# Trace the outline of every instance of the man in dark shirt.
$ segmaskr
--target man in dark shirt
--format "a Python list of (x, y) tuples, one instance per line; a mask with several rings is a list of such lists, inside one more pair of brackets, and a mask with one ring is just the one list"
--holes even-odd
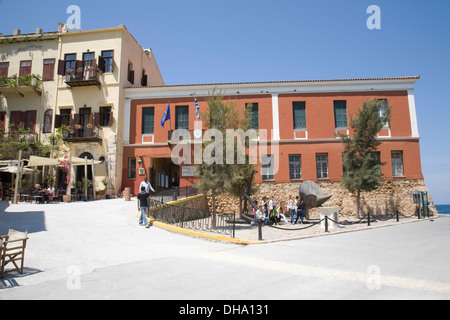
[(141, 212), (141, 213), (139, 221), (139, 225), (149, 227), (150, 225), (148, 222), (146, 215), (148, 207), (148, 202), (147, 202), (150, 195), (149, 193), (145, 192), (145, 186), (141, 187), (141, 192), (137, 195), (138, 207), (138, 211), (140, 208)]
[(301, 224), (303, 224), (305, 209), (306, 209), (306, 205), (302, 198), (300, 198), (300, 199), (297, 203), (297, 216), (294, 224), (296, 224), (299, 218), (300, 218), (301, 222)]

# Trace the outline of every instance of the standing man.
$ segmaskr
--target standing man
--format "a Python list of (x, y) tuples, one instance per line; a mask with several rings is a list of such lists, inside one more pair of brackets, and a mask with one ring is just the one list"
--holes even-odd
[(149, 181), (148, 183), (148, 179), (149, 178), (145, 177), (143, 182), (141, 182), (139, 189), (141, 190), (143, 186), (145, 188), (145, 192), (148, 193), (150, 193), (151, 190), (154, 194), (155, 192), (155, 191), (151, 185)]
[[(146, 194), (147, 193), (148, 194), (147, 199), (150, 197), (150, 192), (151, 190), (154, 194), (155, 192), (155, 191), (151, 185), (149, 181), (148, 183), (148, 178), (146, 177), (145, 176), (144, 181), (142, 181), (140, 185), (139, 190), (143, 190), (141, 189), (144, 188)], [(148, 201), (146, 207), (146, 211), (148, 211), (148, 206), (149, 208)]]
[(145, 187), (143, 185), (140, 192), (137, 196), (137, 202), (138, 208), (141, 212), (140, 218), (139, 221), (139, 225), (149, 227), (150, 225), (147, 220), (148, 200), (150, 194), (145, 191)]
[(295, 221), (295, 225), (300, 217), (301, 223), (302, 225), (303, 223), (304, 215), (306, 207), (306, 205), (302, 198), (299, 199), (297, 203), (297, 216)]

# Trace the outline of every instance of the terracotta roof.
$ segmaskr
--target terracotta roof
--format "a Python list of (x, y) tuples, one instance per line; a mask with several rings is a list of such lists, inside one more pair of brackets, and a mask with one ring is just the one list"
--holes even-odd
[(258, 84), (267, 84), (300, 83), (327, 82), (334, 82), (357, 81), (365, 81), (400, 80), (409, 80), (420, 79), (420, 75), (416, 76), (396, 77), (372, 78), (361, 78), (341, 79), (337, 79), (307, 80), (303, 80), (275, 81), (251, 82), (212, 83), (194, 84), (162, 85), (164, 86), (134, 86), (129, 88), (150, 88), (179, 87), (202, 86), (208, 86), (231, 85), (235, 85)]

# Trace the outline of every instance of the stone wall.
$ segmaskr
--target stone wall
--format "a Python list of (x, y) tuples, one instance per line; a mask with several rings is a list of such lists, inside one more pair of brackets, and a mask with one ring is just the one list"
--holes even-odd
[[(411, 191), (428, 191), (423, 180), (390, 180), (386, 181), (374, 192), (361, 192), (361, 208), (365, 215), (369, 211), (373, 214), (393, 214), (397, 209), (403, 216), (410, 216), (416, 212), (416, 205), (412, 203)], [(356, 217), (356, 195), (349, 192), (341, 186), (340, 182), (318, 182), (318, 184), (326, 195), (333, 195), (331, 199), (324, 204), (324, 206), (340, 206), (340, 215), (344, 217)], [(269, 200), (273, 196), (279, 205), (282, 200), (286, 206), (291, 195), (295, 198), (299, 193), (301, 182), (296, 183), (266, 183), (257, 185), (259, 191), (251, 198), (258, 200), (258, 204), (265, 195)], [(216, 197), (217, 212), (239, 212), (239, 199), (225, 194)], [(310, 210), (311, 217), (316, 217), (320, 214), (317, 209)], [(431, 196), (429, 196), (430, 206), (430, 210), (436, 212)], [(212, 205), (211, 196), (208, 195), (209, 206), (212, 211)]]

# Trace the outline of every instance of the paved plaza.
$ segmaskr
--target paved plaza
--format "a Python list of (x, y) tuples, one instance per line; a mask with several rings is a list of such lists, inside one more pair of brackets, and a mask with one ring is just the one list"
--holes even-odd
[[(450, 299), (450, 274), (447, 270), (450, 262), (450, 217), (444, 216), (437, 219), (368, 227), (358, 231), (345, 227), (327, 234), (319, 230), (314, 234), (307, 235), (305, 230), (281, 230), (263, 227), (264, 243), (255, 245), (243, 245), (182, 235), (156, 226), (147, 229), (138, 225), (136, 201), (126, 202), (122, 199), (91, 202), (66, 203), (42, 205), (29, 204), (9, 205), (5, 202), (0, 203), (0, 234), (6, 234), (9, 227), (30, 232), (25, 258), (25, 274), (9, 273), (0, 282), (0, 299), (171, 299), (180, 300), (228, 299), (247, 300), (259, 299), (272, 300), (275, 292), (278, 299)], [(258, 241), (257, 228), (237, 230), (236, 236)]]

